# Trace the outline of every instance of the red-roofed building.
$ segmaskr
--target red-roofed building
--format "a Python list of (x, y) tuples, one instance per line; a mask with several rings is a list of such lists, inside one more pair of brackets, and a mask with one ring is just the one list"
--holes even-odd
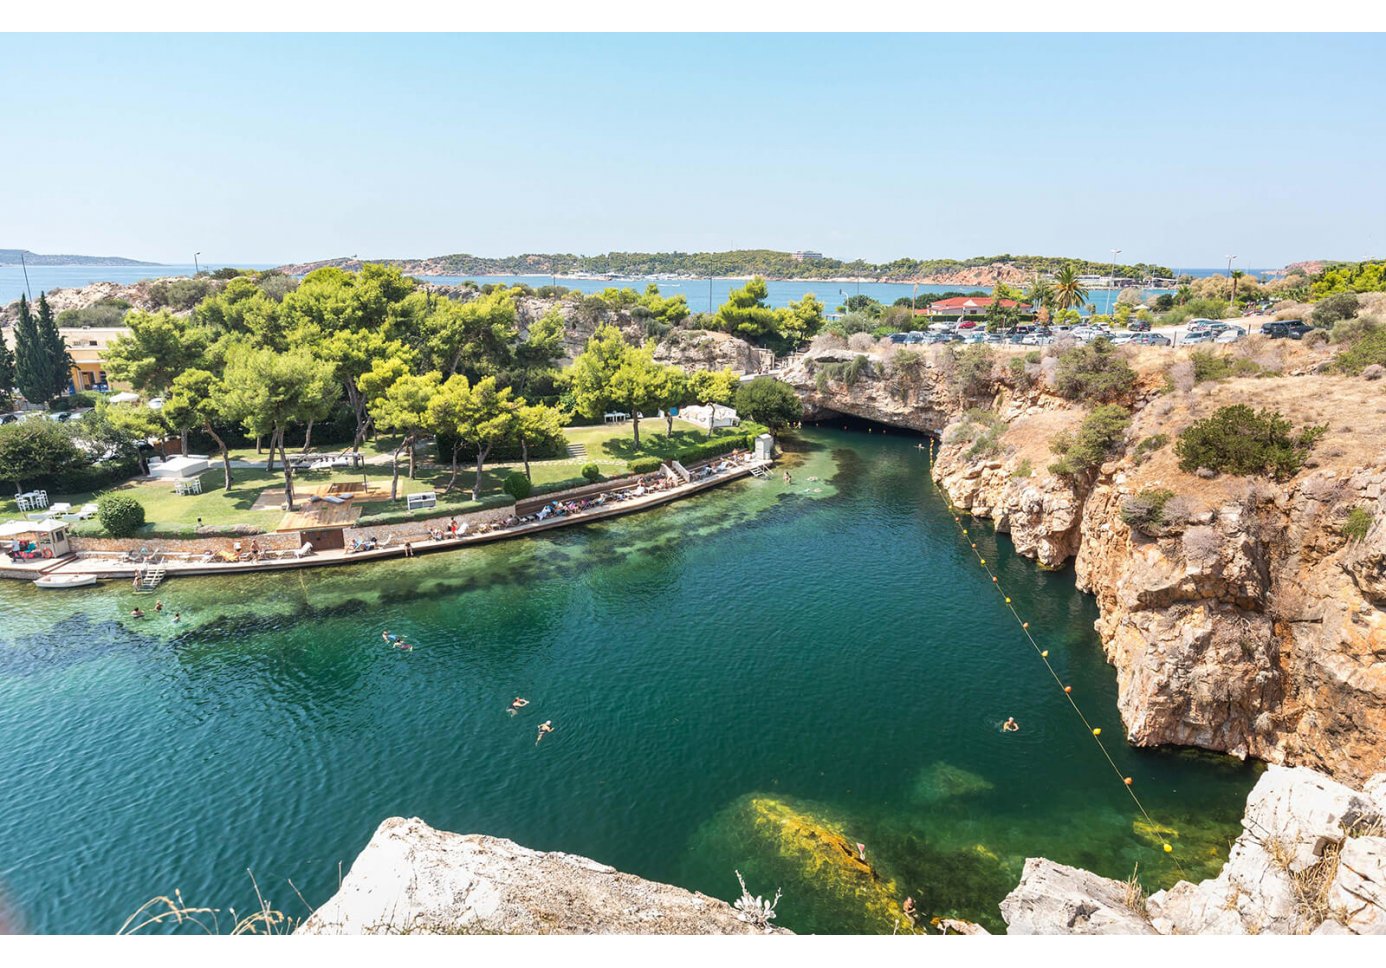
[[(945, 299), (936, 301), (926, 308), (915, 310), (915, 315), (940, 316), (983, 316), (994, 302), (994, 297), (985, 296), (971, 297), (964, 296)], [(1031, 311), (1031, 305), (1008, 299), (1003, 299), (999, 302), (1003, 308), (1017, 308), (1023, 315)]]

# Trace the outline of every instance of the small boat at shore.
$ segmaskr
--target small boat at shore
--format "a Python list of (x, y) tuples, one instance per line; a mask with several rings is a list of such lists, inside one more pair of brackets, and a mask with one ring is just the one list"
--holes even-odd
[(97, 585), (97, 576), (90, 574), (62, 574), (60, 575), (43, 575), (32, 583), (40, 588), (49, 589), (66, 589)]

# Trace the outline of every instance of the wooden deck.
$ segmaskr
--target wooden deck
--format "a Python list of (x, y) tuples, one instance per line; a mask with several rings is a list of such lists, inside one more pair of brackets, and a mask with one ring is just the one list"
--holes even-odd
[[(699, 481), (577, 513), (485, 533), (435, 541), (426, 539), (415, 541), (412, 546), (415, 555), (457, 550), (464, 547), (514, 539), (553, 529), (585, 524), (638, 512), (670, 503), (734, 480), (748, 477), (756, 467), (769, 467), (769, 461), (749, 461)], [(401, 542), (397, 541), (388, 548), (353, 553), (343, 550), (326, 551), (300, 558), (228, 562), (224, 561), (166, 560), (167, 577), (266, 572), (343, 565), (401, 557), (405, 554)], [(41, 574), (91, 574), (108, 579), (131, 579), (142, 566), (113, 559), (91, 558), (66, 558), (44, 562), (47, 568), (20, 568), (17, 575), (0, 564), (0, 577), (20, 577), (31, 581)], [(388, 534), (390, 527), (381, 527), (381, 531)], [(328, 505), (335, 508), (349, 505)], [(401, 530), (408, 525), (396, 525)]]
[(298, 511), (286, 513), (276, 529), (280, 533), (352, 527), (363, 512), (363, 508), (354, 500), (348, 500), (340, 504), (323, 501), (303, 504)]

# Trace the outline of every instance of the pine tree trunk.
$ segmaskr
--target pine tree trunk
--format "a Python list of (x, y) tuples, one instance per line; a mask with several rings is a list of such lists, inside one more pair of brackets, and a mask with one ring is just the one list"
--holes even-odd
[(314, 421), (310, 419), (307, 424), (304, 444), (301, 453), (307, 454), (311, 447), (311, 439), (314, 423)]
[[(267, 460), (266, 467), (267, 473), (273, 473), (275, 469), (274, 467), (276, 450), (276, 438), (278, 431), (272, 432), (269, 444), (269, 454)], [(259, 438), (257, 438), (257, 454), (259, 451)]]
[(228, 449), (222, 437), (218, 435), (209, 423), (204, 423), (203, 430), (211, 436), (218, 446), (224, 469), (224, 490), (230, 491), (233, 483), (232, 474)]
[(257, 434), (255, 439), (256, 441), (256, 451), (257, 455), (263, 454), (262, 443), (262, 435)]
[(181, 455), (186, 457), (188, 454), (188, 439), (189, 431), (185, 429), (180, 432), (180, 441)]
[(476, 474), (475, 482), (472, 491), (472, 500), (479, 500), (479, 494), (482, 484), (482, 477), (484, 461), (492, 446), (489, 445), (484, 448), (479, 448), (477, 453)]
[(527, 443), (527, 438), (521, 435), (520, 439), (522, 450), (522, 457), (526, 479), (532, 482), (531, 471)]
[(638, 413), (632, 412), (633, 434), (633, 440), (634, 448), (638, 451), (640, 445), (639, 430), (639, 417)]
[(410, 445), (412, 438), (407, 435), (399, 446), (394, 451), (392, 463), (392, 476), (391, 501), (397, 500), (398, 496), (399, 466), (399, 460), (400, 454), (405, 446)]
[(280, 454), (283, 465), (285, 480), (286, 510), (290, 512), (294, 511), (293, 468), (287, 458), (284, 446), (285, 431), (281, 430), (278, 434)]
[(454, 488), (459, 472), (459, 456), (462, 443), (459, 439), (453, 446), (451, 464), (451, 475), (448, 483), (444, 490), (444, 493), (450, 493)]
[[(415, 479), (416, 461), (416, 449), (413, 443), (411, 443), (408, 452), (408, 475), (411, 480)], [(414, 439), (411, 434), (411, 441)]]

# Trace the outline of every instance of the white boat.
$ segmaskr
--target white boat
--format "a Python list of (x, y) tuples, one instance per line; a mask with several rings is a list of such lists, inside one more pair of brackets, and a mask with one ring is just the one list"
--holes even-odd
[(33, 582), (37, 587), (47, 589), (63, 589), (91, 586), (97, 584), (97, 576), (89, 574), (55, 574), (42, 576)]

